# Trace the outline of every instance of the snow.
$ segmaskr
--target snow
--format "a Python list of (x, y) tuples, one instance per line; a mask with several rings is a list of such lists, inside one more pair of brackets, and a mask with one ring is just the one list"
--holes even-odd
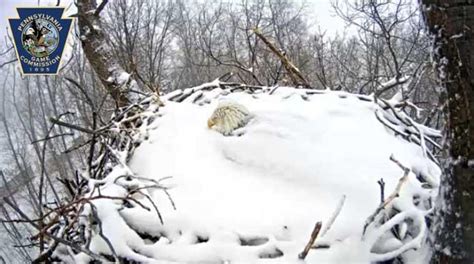
[(460, 34), (455, 34), (451, 36), (450, 35), (450, 39), (456, 39), (461, 38), (465, 35), (462, 33), (458, 33)]
[(468, 167), (474, 167), (474, 160), (468, 160)]
[(407, 82), (410, 78), (410, 76), (403, 76), (399, 78), (395, 77), (394, 77), (387, 81), (380, 84), (381, 89), (382, 88), (391, 87), (399, 83), (403, 83)]
[(125, 83), (129, 80), (131, 74), (128, 73), (123, 71), (124, 72), (120, 72), (116, 80), (116, 83), (120, 85), (124, 84)]
[[(104, 235), (109, 238), (117, 254), (148, 263), (346, 263), (366, 263), (390, 259), (401, 254), (410, 260), (421, 260), (424, 250), (413, 251), (426, 245), (427, 228), (424, 219), (431, 211), (414, 202), (414, 196), (423, 201), (437, 196), (437, 190), (423, 188), (417, 176), (422, 174), (434, 188), (439, 185), (440, 168), (425, 155), (429, 149), (422, 138), (417, 145), (393, 134), (397, 126), (370, 97), (338, 92), (325, 91), (309, 94), (310, 90), (281, 87), (253, 93), (222, 90), (218, 81), (193, 88), (171, 93), (162, 97), (164, 104), (147, 130), (143, 132), (147, 139), (136, 149), (129, 163), (125, 165), (125, 159), (101, 182), (100, 194), (125, 197), (128, 186), (143, 186), (143, 179), (150, 179), (166, 186), (175, 206), (169, 200), (168, 194), (159, 189), (144, 189), (144, 194), (154, 201), (164, 221), (162, 226), (156, 211), (120, 206), (119, 202), (99, 199), (93, 202), (102, 221)], [(207, 121), (221, 101), (232, 100), (246, 107), (253, 116), (249, 123), (226, 136), (207, 128)], [(386, 197), (395, 189), (404, 172), (399, 166), (390, 160), (391, 155), (410, 170), (405, 183), (401, 187), (400, 196), (387, 206), (402, 211), (382, 224), (374, 221), (363, 235), (367, 218), (380, 206), (380, 189), (376, 181), (384, 179)], [(323, 221), (322, 233), (315, 244), (330, 244), (330, 249), (312, 249), (304, 261), (298, 260), (298, 255), (304, 248), (317, 221)], [(95, 252), (110, 253), (110, 249), (101, 237), (95, 236), (89, 248)], [(413, 123), (412, 132), (423, 136), (437, 136), (437, 131)], [(150, 208), (152, 204), (141, 195), (135, 198)], [(132, 175), (141, 180), (123, 181), (123, 175)], [(378, 117), (390, 121), (393, 129), (382, 124)], [(76, 261), (87, 261), (87, 257), (82, 253), (76, 256)], [(155, 241), (140, 238), (139, 233), (154, 237)], [(400, 238), (394, 238), (391, 228), (397, 228)], [(406, 225), (405, 219), (411, 219), (415, 224)], [(181, 102), (173, 102), (177, 97), (184, 98)]]
[[(325, 221), (330, 218), (342, 194), (347, 197), (344, 207), (324, 239), (334, 242), (332, 250), (311, 251), (306, 261), (336, 261), (349, 257), (337, 251), (342, 251), (356, 259), (365, 260), (369, 255), (348, 244), (360, 237), (365, 220), (376, 208), (380, 199), (377, 181), (382, 177), (386, 183), (386, 190), (393, 190), (403, 172), (388, 159), (392, 154), (405, 164), (415, 167), (429, 167), (438, 182), (440, 171), (435, 164), (426, 160), (420, 147), (393, 136), (374, 116), (375, 104), (361, 101), (352, 96), (342, 99), (335, 93), (323, 94), (311, 97), (311, 102), (307, 103), (294, 94), (297, 90), (290, 88), (280, 88), (273, 95), (263, 94), (257, 99), (243, 92), (229, 94), (218, 99), (232, 99), (247, 107), (255, 116), (254, 120), (238, 132), (241, 136), (226, 137), (206, 128), (206, 121), (216, 107), (219, 100), (203, 106), (190, 103), (166, 102), (156, 130), (151, 133), (149, 140), (136, 150), (131, 163), (131, 169), (140, 176), (157, 179), (171, 175), (173, 187), (170, 193), (177, 206), (177, 211), (163, 201), (160, 208), (165, 219), (164, 230), (175, 232), (179, 229), (191, 236), (196, 233), (202, 233), (211, 239), (215, 236), (216, 246), (233, 245), (227, 253), (216, 253), (226, 260), (234, 257), (243, 261), (255, 256), (253, 250), (233, 256), (239, 235), (269, 238), (269, 243), (283, 250), (284, 255), (280, 260), (284, 262), (295, 261), (298, 253), (304, 248), (315, 222), (319, 220)], [(196, 257), (196, 249), (205, 245), (196, 246), (191, 244), (188, 251), (195, 252), (187, 257), (186, 250), (174, 245), (157, 246), (156, 251), (172, 259), (183, 261), (196, 261), (201, 257), (204, 262), (209, 253)], [(166, 199), (159, 194), (155, 197), (158, 201)]]

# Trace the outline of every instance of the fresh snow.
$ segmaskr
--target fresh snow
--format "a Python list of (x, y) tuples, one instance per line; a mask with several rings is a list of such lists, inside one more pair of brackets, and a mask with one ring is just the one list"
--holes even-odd
[[(120, 208), (109, 201), (94, 202), (102, 223), (104, 236), (109, 237), (116, 253), (147, 263), (367, 263), (383, 260), (409, 249), (422, 248), (405, 252), (404, 257), (414, 261), (422, 261), (425, 253), (426, 228), (423, 215), (413, 201), (415, 196), (437, 197), (436, 191), (424, 191), (415, 174), (424, 175), (432, 186), (437, 187), (441, 171), (437, 165), (427, 157), (424, 139), (421, 147), (403, 139), (378, 120), (376, 114), (382, 108), (369, 96), (353, 95), (341, 92), (319, 91), (309, 96), (308, 90), (280, 87), (254, 93), (225, 91), (220, 88), (204, 90), (210, 86), (219, 86), (218, 82), (168, 94), (162, 97), (165, 106), (160, 108), (148, 130), (143, 132), (146, 139), (135, 151), (128, 165), (117, 166), (102, 182), (101, 194), (124, 196), (125, 189), (120, 187), (140, 182), (121, 183), (120, 175), (132, 174), (141, 179), (154, 179), (167, 187), (176, 209), (163, 191), (151, 189), (147, 192), (156, 204), (164, 221), (162, 226), (155, 210), (146, 211), (138, 206), (134, 208)], [(232, 100), (246, 107), (254, 117), (245, 127), (238, 129), (229, 137), (207, 128), (207, 120), (221, 100)], [(412, 170), (392, 205), (404, 210), (381, 226), (368, 226), (366, 235), (362, 233), (367, 219), (380, 205), (380, 187), (376, 182), (382, 178), (385, 183), (385, 199), (393, 192), (404, 172), (399, 166), (390, 160), (391, 155)], [(322, 231), (315, 244), (330, 244), (330, 249), (311, 249), (304, 262), (298, 259), (298, 255), (306, 245), (316, 221), (323, 221)], [(90, 245), (92, 251), (110, 254), (107, 244), (97, 235)], [(418, 235), (402, 221), (407, 217), (420, 224), (416, 228)], [(436, 134), (437, 132), (416, 124), (420, 134)], [(394, 239), (389, 229), (397, 225), (401, 239)], [(188, 96), (181, 103), (171, 100), (184, 94)], [(75, 261), (89, 259), (83, 254), (78, 254)], [(133, 230), (151, 237), (144, 240)], [(143, 197), (137, 196), (143, 203), (148, 204)]]

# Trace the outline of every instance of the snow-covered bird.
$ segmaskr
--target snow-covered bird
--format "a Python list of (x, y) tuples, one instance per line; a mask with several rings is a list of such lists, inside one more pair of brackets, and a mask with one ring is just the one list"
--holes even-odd
[(248, 109), (244, 106), (234, 101), (221, 101), (207, 122), (209, 128), (217, 131), (225, 135), (229, 135), (236, 129), (244, 126), (248, 123), (252, 116)]

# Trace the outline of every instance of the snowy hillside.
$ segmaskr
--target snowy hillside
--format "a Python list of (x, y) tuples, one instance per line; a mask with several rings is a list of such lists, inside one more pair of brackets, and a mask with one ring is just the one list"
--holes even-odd
[[(419, 262), (425, 250), (405, 250), (423, 246), (427, 237), (425, 218), (430, 212), (432, 199), (436, 197), (441, 169), (430, 158), (432, 154), (426, 144), (433, 137), (439, 136), (438, 132), (415, 123), (400, 110), (391, 107), (399, 102), (374, 101), (372, 97), (337, 92), (307, 90), (282, 87), (265, 89), (225, 87), (216, 81), (196, 88), (173, 92), (163, 97), (164, 107), (153, 108), (154, 121), (142, 132), (145, 139), (135, 151), (127, 166), (116, 166), (106, 179), (100, 194), (120, 194), (125, 191), (115, 185), (124, 174), (132, 174), (145, 183), (149, 179), (167, 187), (173, 204), (166, 193), (158, 189), (144, 189), (148, 195), (134, 197), (152, 209), (152, 204), (146, 197), (153, 200), (164, 222), (162, 226), (155, 210), (144, 210), (139, 206), (128, 208), (112, 207), (110, 201), (100, 200), (94, 202), (102, 222), (104, 236), (108, 237), (116, 255), (143, 262), (153, 263), (157, 260), (181, 263), (301, 263), (297, 256), (307, 244), (316, 222), (323, 221), (322, 230), (316, 240), (316, 249), (310, 249), (305, 263), (366, 263), (390, 259), (405, 251), (402, 257)], [(243, 105), (254, 115), (249, 123), (227, 137), (207, 127), (207, 120), (221, 100), (231, 100)], [(105, 242), (98, 236), (90, 245), (92, 251), (111, 255)], [(381, 203), (380, 178), (385, 182), (384, 190), (385, 206), (363, 230), (367, 219), (374, 214)], [(396, 190), (400, 179), (400, 198), (388, 196)], [(76, 259), (88, 259), (85, 254), (79, 254)], [(402, 166), (408, 167), (405, 178)]]

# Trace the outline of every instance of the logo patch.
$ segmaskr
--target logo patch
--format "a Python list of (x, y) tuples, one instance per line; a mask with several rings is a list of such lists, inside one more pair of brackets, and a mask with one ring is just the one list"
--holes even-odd
[(65, 8), (59, 7), (46, 7), (44, 8), (17, 8), (19, 18), (10, 18), (9, 21), (16, 48), (17, 56), (21, 66), (23, 75), (46, 74), (57, 74), (58, 72), (64, 48), (72, 22), (72, 18), (61, 18)]

